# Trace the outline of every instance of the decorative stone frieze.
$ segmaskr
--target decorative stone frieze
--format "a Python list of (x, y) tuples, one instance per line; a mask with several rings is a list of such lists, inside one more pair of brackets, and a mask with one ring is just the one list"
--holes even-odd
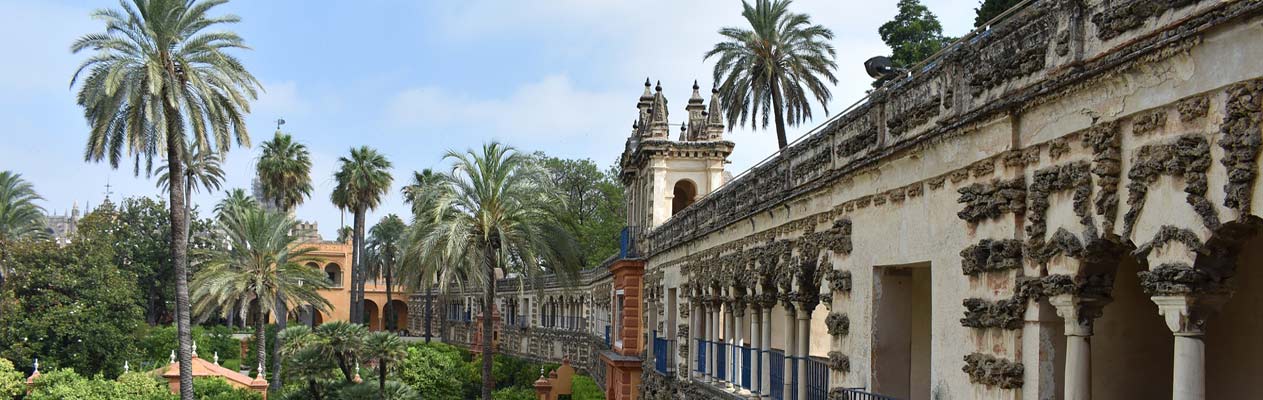
[(1139, 136), (1143, 136), (1161, 129), (1165, 127), (1167, 118), (1165, 109), (1159, 109), (1157, 110), (1144, 113), (1134, 118), (1132, 128), (1132, 134)]
[(1209, 98), (1205, 96), (1197, 96), (1185, 99), (1177, 103), (1176, 108), (1181, 122), (1191, 122), (1206, 116), (1209, 106)]
[(972, 353), (964, 357), (965, 365), (962, 370), (969, 375), (971, 383), (1008, 389), (1017, 389), (1023, 386), (1024, 367), (1022, 363), (979, 353)]
[(1230, 289), (1225, 282), (1226, 277), (1218, 275), (1215, 270), (1209, 269), (1195, 268), (1187, 264), (1179, 263), (1167, 263), (1139, 272), (1140, 282), (1146, 294), (1153, 296), (1168, 296), (1188, 294), (1210, 294), (1231, 293)]
[(962, 259), (961, 266), (964, 274), (972, 276), (987, 272), (1001, 271), (1022, 268), (1023, 246), (1020, 241), (1013, 239), (1003, 239), (999, 240), (983, 239), (977, 244), (968, 247), (960, 253)]
[(1211, 165), (1209, 142), (1199, 134), (1182, 135), (1173, 143), (1148, 145), (1137, 150), (1128, 175), (1130, 182), (1128, 186), (1128, 200), (1129, 210), (1124, 216), (1124, 236), (1130, 235), (1141, 210), (1143, 209), (1148, 188), (1162, 175), (1170, 175), (1184, 178), (1187, 200), (1208, 228), (1215, 229), (1220, 223), (1213, 206), (1206, 197), (1208, 183), (1206, 173)]
[(1025, 209), (1026, 195), (1024, 179), (1019, 177), (1011, 180), (994, 180), (988, 183), (977, 183), (958, 189), (960, 195), (958, 202), (964, 204), (964, 209), (956, 214), (962, 219), (971, 223), (977, 223), (990, 219), (994, 219), (1008, 213), (1023, 213)]
[(1263, 121), (1263, 80), (1256, 80), (1235, 85), (1228, 90), (1228, 98), (1221, 127), (1219, 143), (1224, 152), (1221, 162), (1227, 169), (1228, 181), (1225, 185), (1225, 194), (1224, 205), (1237, 210), (1243, 217), (1249, 214), (1252, 194), (1252, 187), (1255, 180), (1259, 150), (1263, 142), (1260, 131), (1260, 126)]
[(852, 288), (852, 275), (850, 271), (834, 270), (830, 270), (827, 277), (830, 287), (830, 291), (833, 293), (849, 293)]
[(991, 28), (988, 35), (982, 35), (976, 40), (969, 43), (957, 57), (972, 57), (977, 60), (964, 69), (969, 94), (975, 98), (1012, 80), (1034, 74), (1046, 67), (1046, 56), (1056, 28), (1057, 17), (1053, 12), (1054, 2), (1037, 2), (1007, 19), (1013, 23)]
[(1121, 2), (1116, 5), (1109, 6), (1091, 16), (1090, 21), (1095, 25), (1098, 38), (1102, 40), (1110, 40), (1128, 31), (1141, 27), (1150, 18), (1155, 17), (1170, 10), (1182, 8), (1196, 3), (1200, 0), (1140, 0), (1136, 1)]
[(833, 336), (845, 336), (849, 334), (850, 324), (849, 317), (843, 313), (835, 313), (837, 312), (828, 314), (825, 322), (828, 333)]

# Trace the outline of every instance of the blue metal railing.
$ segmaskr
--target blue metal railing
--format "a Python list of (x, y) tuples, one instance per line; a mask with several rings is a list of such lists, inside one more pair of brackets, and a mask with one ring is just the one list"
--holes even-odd
[(703, 374), (707, 372), (706, 368), (707, 364), (706, 362), (708, 342), (700, 338), (696, 339), (697, 343), (697, 349), (696, 372)]
[(611, 326), (607, 325), (605, 327), (605, 332), (604, 336), (605, 338), (605, 342), (607, 347), (612, 346), (611, 337)]
[(800, 364), (801, 357), (790, 357), (788, 358), (794, 361), (791, 363), (790, 380), (789, 378), (791, 390), (790, 399), (800, 399), (798, 391), (799, 373)]
[(620, 244), (619, 259), (625, 259), (634, 258), (639, 256), (639, 253), (636, 248), (638, 236), (640, 231), (637, 227), (631, 226), (625, 226), (620, 233)]
[(829, 375), (826, 361), (822, 359), (813, 357), (808, 357), (805, 362), (806, 366), (805, 374), (807, 380), (806, 384), (807, 392), (806, 400), (826, 400), (828, 395), (829, 385)]
[(889, 396), (872, 393), (864, 391), (865, 388), (841, 388), (841, 400), (900, 400), (896, 398)]
[(655, 361), (655, 370), (661, 374), (666, 375), (668, 371), (669, 343), (667, 339), (658, 337), (656, 330), (653, 333), (653, 345)]
[(784, 363), (785, 357), (782, 351), (773, 349), (769, 351), (769, 364), (770, 388), (769, 388), (771, 398), (775, 400), (784, 400)]
[(752, 374), (752, 355), (755, 351), (748, 346), (739, 346), (740, 356), (741, 375), (740, 382), (742, 387), (748, 390), (752, 389), (753, 387), (750, 381)]
[(715, 377), (721, 381), (728, 381), (729, 379), (727, 374), (728, 370), (727, 359), (728, 351), (727, 344), (720, 341), (721, 342), (715, 342), (716, 350), (716, 373)]

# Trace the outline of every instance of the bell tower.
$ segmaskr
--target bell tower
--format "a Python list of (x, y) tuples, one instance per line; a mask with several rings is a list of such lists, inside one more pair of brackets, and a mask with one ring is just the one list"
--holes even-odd
[(669, 121), (668, 104), (660, 82), (652, 87), (646, 78), (644, 91), (637, 104), (638, 114), (620, 160), (621, 178), (626, 192), (628, 226), (637, 229), (648, 230), (660, 225), (672, 216), (723, 185), (729, 177), (725, 174), (725, 165), (735, 143), (723, 139), (724, 127), (717, 89), (712, 91), (709, 105), (705, 104), (696, 80), (692, 87), (692, 94), (685, 108), (686, 117), (678, 126), (679, 133), (678, 140), (673, 140), (668, 136), (672, 125)]

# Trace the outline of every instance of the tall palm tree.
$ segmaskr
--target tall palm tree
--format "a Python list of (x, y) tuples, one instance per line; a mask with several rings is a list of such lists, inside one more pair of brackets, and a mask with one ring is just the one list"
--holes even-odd
[(106, 31), (83, 36), (72, 44), (71, 51), (76, 53), (87, 50), (96, 52), (81, 64), (71, 79), (71, 87), (82, 80), (77, 100), (90, 127), (84, 160), (98, 162), (105, 159), (114, 167), (127, 158), (134, 163), (133, 172), (139, 176), (142, 158), (147, 175), (152, 171), (154, 155), (165, 156), (170, 175), (169, 190), (172, 233), (171, 255), (176, 271), (176, 306), (180, 369), (180, 395), (182, 400), (192, 400), (194, 396), (191, 363), (191, 340), (187, 267), (187, 239), (182, 235), (189, 222), (185, 214), (184, 162), (186, 143), (204, 151), (227, 151), (233, 144), (249, 146), (249, 137), (244, 118), (260, 84), (229, 51), (248, 48), (239, 34), (219, 29), (222, 25), (239, 22), (237, 15), (209, 16), (208, 12), (227, 0), (134, 0), (121, 2), (119, 9), (103, 9), (92, 12), (93, 17), (104, 22)]
[(363, 288), (366, 276), (362, 260), (364, 249), (366, 211), (377, 208), (393, 181), (389, 171), (392, 165), (386, 158), (374, 149), (364, 146), (359, 148), (351, 148), (349, 157), (339, 158), (340, 169), (333, 175), (337, 184), (331, 195), (332, 202), (341, 209), (347, 209), (353, 212), (354, 232), (352, 236), (353, 246), (352, 253), (352, 279), (350, 321), (363, 324)]
[(212, 314), (217, 310), (227, 309), (224, 305), (233, 304), (242, 299), (251, 299), (253, 312), (256, 317), (255, 334), (257, 356), (261, 368), (267, 358), (264, 332), (266, 314), (278, 315), (277, 298), (283, 299), (286, 303), (311, 304), (319, 310), (329, 310), (330, 304), (318, 291), (329, 288), (330, 284), (322, 273), (301, 263), (316, 249), (309, 247), (300, 247), (295, 236), (291, 234), (297, 222), (287, 215), (255, 208), (232, 209), (224, 223), (229, 239), (229, 251), (210, 260), (193, 279), (194, 312), (200, 315)]
[(260, 204), (249, 194), (244, 189), (238, 188), (233, 188), (225, 192), (225, 197), (218, 202), (214, 209), (216, 217), (222, 221), (226, 220), (227, 216), (232, 214), (238, 210), (260, 208)]
[(366, 245), (365, 263), (367, 275), (375, 277), (379, 276), (384, 277), (386, 288), (386, 305), (384, 315), (384, 327), (389, 330), (398, 330), (399, 326), (390, 326), (396, 323), (393, 304), (393, 292), (398, 265), (401, 258), (402, 240), (408, 226), (396, 214), (389, 214), (370, 230)]
[(750, 25), (749, 29), (728, 27), (718, 31), (725, 39), (705, 54), (704, 59), (718, 56), (714, 69), (714, 81), (721, 82), (717, 88), (730, 131), (734, 125), (744, 125), (748, 121), (752, 128), (767, 128), (770, 117), (774, 119), (780, 149), (788, 145), (785, 130), (786, 124), (797, 125), (811, 118), (810, 93), (826, 112), (831, 93), (825, 83), (836, 84), (835, 49), (827, 42), (833, 38), (832, 31), (820, 25), (813, 25), (808, 15), (789, 12), (790, 0), (755, 0), (754, 6), (743, 0), (743, 16)]
[[(435, 187), (441, 179), (440, 175), (429, 169), (425, 169), (419, 172), (414, 171), (412, 183), (404, 186), (401, 190), (406, 202), (410, 205), (413, 216), (413, 226), (409, 230), (408, 235), (412, 236), (416, 231), (424, 229), (427, 222), (425, 218), (421, 216), (432, 209), (435, 195)], [(424, 334), (426, 343), (430, 342), (432, 334), (433, 292), (434, 282), (411, 282), (410, 287), (423, 287), (426, 292), (423, 314), (424, 322)]]
[(364, 341), (364, 352), (368, 359), (376, 361), (378, 373), (379, 390), (384, 393), (386, 389), (386, 377), (390, 366), (403, 360), (407, 354), (407, 345), (398, 335), (388, 332), (373, 332), (368, 335)]
[[(311, 163), (309, 153), (305, 145), (293, 141), (292, 135), (282, 133), (278, 128), (273, 139), (262, 143), (262, 151), (257, 164), (257, 173), (265, 201), (275, 205), (284, 213), (288, 215), (310, 195), (312, 188), (310, 175)], [(282, 381), (282, 363), (278, 355), (281, 344), (279, 340), (273, 344), (272, 352), (273, 360), (271, 385), (273, 390), (281, 389)], [(276, 324), (279, 330), (284, 330), (287, 324), (288, 314), (287, 305), (278, 297)]]
[[(34, 189), (33, 185), (22, 178), (20, 174), (10, 171), (0, 171), (0, 242), (4, 242), (43, 237), (47, 234), (44, 216), (44, 208), (34, 203), (43, 199)], [(5, 271), (0, 270), (0, 276)]]
[(492, 372), (492, 318), (497, 272), (511, 269), (531, 279), (543, 272), (553, 272), (572, 279), (579, 263), (578, 245), (559, 220), (555, 206), (563, 200), (551, 185), (545, 170), (536, 164), (530, 156), (496, 142), (483, 145), (481, 151), (448, 152), (445, 158), (453, 163), (452, 169), (435, 188), (437, 192), (432, 209), (421, 216), (433, 220), (412, 248), (418, 253), (409, 265), (421, 269), (410, 271), (424, 281), (445, 283), (451, 280), (467, 280), (483, 288), (482, 315), (482, 398), (490, 400), (494, 384)]
[[(192, 193), (201, 189), (208, 191), (219, 190), (225, 178), (225, 173), (222, 167), (223, 155), (217, 152), (195, 148), (185, 149), (184, 168), (184, 195), (186, 205), (191, 205), (191, 197)], [(170, 176), (167, 166), (163, 165), (158, 167), (156, 171), (157, 177), (157, 186), (164, 191), (169, 191)], [(186, 207), (186, 218), (191, 218), (191, 207)], [(188, 233), (186, 228), (185, 237)]]

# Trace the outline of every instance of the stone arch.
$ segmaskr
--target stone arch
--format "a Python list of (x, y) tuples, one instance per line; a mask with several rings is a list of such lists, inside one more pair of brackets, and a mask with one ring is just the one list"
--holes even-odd
[(392, 313), (393, 319), (392, 321), (387, 321), (386, 328), (393, 331), (408, 331), (409, 311), (407, 303), (399, 299), (395, 299), (390, 302), (389, 306)]
[(682, 179), (677, 181), (673, 186), (672, 216), (695, 202), (698, 194), (697, 184), (689, 179)]
[(343, 285), (343, 269), (336, 263), (327, 263), (324, 269), (325, 275), (334, 288), (341, 288)]
[(380, 317), (380, 312), (381, 308), (373, 301), (369, 299), (364, 299), (364, 324), (369, 330), (374, 331), (382, 330), (382, 321)]

